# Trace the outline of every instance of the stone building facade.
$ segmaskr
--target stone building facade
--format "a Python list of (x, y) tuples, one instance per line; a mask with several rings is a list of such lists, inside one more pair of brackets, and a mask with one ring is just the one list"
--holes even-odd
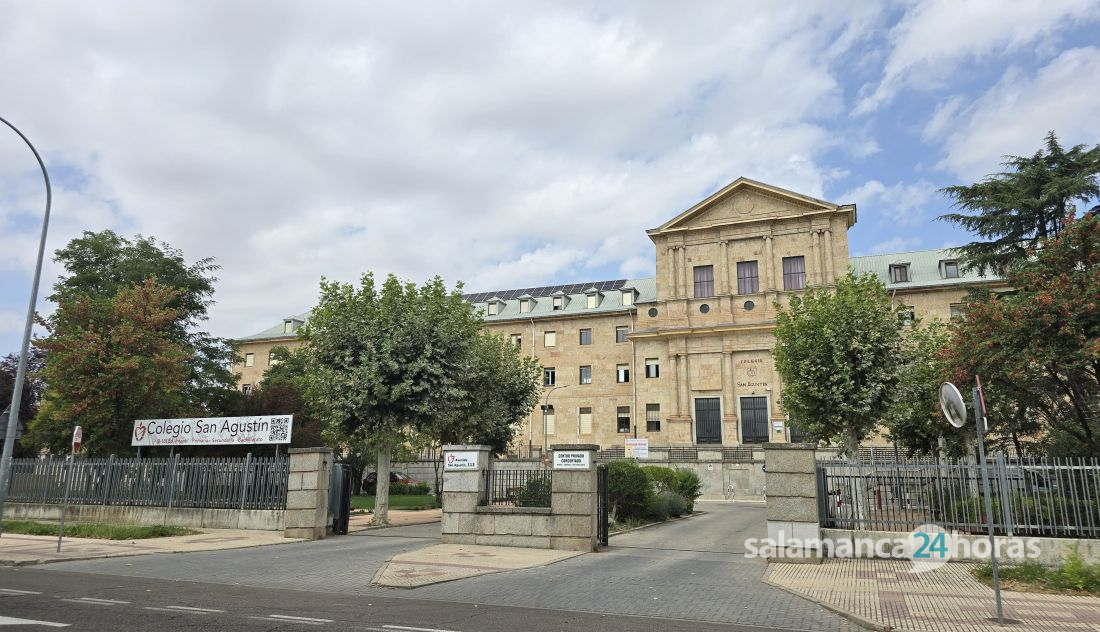
[[(651, 446), (729, 446), (798, 440), (797, 426), (785, 417), (781, 404), (782, 385), (772, 362), (776, 304), (785, 305), (791, 296), (813, 286), (831, 287), (849, 269), (877, 274), (898, 303), (911, 307), (916, 317), (945, 319), (958, 315), (958, 306), (970, 286), (999, 280), (964, 274), (948, 251), (927, 251), (849, 258), (847, 234), (858, 218), (855, 205), (837, 205), (742, 177), (647, 234), (656, 249), (656, 277), (468, 294), (467, 300), (485, 315), (485, 328), (509, 338), (544, 366), (542, 398), (517, 435), (517, 452), (541, 452), (551, 444), (582, 443), (621, 448), (626, 438), (648, 438)], [(245, 360), (238, 368), (243, 389), (257, 385), (268, 365), (271, 347), (299, 345), (295, 331), (308, 315), (285, 318), (283, 324), (237, 341)]]

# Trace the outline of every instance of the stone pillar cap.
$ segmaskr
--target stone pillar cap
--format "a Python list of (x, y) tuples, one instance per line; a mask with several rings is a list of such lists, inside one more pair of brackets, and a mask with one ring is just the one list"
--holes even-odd
[(556, 444), (550, 446), (550, 449), (556, 451), (600, 451), (600, 446), (596, 444)]
[(492, 446), (476, 444), (452, 444), (450, 445), (443, 445), (443, 451), (490, 451)]

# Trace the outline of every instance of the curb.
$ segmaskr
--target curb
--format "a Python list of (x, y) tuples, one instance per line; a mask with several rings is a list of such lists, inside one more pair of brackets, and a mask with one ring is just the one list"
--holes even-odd
[(877, 622), (860, 615), (806, 595), (795, 590), (774, 582), (765, 577), (761, 581), (766, 584), (806, 600), (819, 606), (864, 628), (878, 632), (891, 632), (895, 629), (888, 625)]
[(652, 522), (628, 529), (608, 534), (609, 539), (616, 536), (640, 530), (663, 525), (666, 525), (670, 523), (685, 520), (699, 516), (704, 515), (709, 512), (701, 511), (694, 511), (691, 514), (677, 518), (673, 518), (660, 522)]
[(309, 540), (293, 538), (286, 538), (282, 541), (266, 543), (250, 544), (230, 548), (183, 550), (137, 551), (124, 551), (111, 553), (50, 559), (37, 558), (39, 559), (14, 561), (10, 560), (0, 560), (0, 567), (13, 568), (43, 565), (58, 563), (142, 556), (146, 555), (171, 554), (204, 553), (274, 546), (304, 542)]

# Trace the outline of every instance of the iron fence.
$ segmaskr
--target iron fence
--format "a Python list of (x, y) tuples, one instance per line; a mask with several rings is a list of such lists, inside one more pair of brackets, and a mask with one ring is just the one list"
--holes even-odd
[(481, 496), (478, 503), (482, 506), (543, 507), (551, 507), (552, 470), (526, 470), (516, 469), (496, 470), (490, 469), (483, 472), (483, 482)]
[[(979, 464), (963, 462), (919, 463), (910, 461), (891, 464), (854, 464), (819, 462), (817, 466), (821, 525), (825, 527), (860, 530), (909, 531), (923, 524), (937, 524), (949, 531), (976, 534), (986, 533), (985, 493)], [(998, 454), (987, 464), (994, 529), (999, 535), (1100, 538), (1100, 458), (1007, 460)]]
[(100, 458), (68, 460), (64, 459), (14, 459), (8, 499), (15, 502), (62, 504), (66, 477), (70, 482), (69, 502), (73, 504), (248, 509), (285, 509), (290, 460), (286, 457), (254, 457), (250, 455), (244, 458)]

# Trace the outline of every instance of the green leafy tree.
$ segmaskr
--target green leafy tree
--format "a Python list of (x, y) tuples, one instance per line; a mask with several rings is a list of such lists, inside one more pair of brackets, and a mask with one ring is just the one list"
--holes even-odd
[(470, 367), (469, 352), (480, 331), (481, 319), (463, 300), (458, 290), (448, 290), (438, 277), (419, 287), (390, 275), (379, 288), (372, 274), (364, 275), (358, 288), (349, 284), (321, 281), (320, 300), (302, 334), (308, 343), (311, 365), (311, 397), (327, 420), (351, 441), (368, 439), (378, 448), (375, 522), (387, 522), (390, 460), (395, 447), (417, 433), (431, 433), (434, 425), (448, 407), (464, 400), (463, 372)]
[(788, 309), (779, 304), (776, 328), (775, 365), (783, 383), (782, 406), (811, 438), (840, 444), (850, 457), (857, 455), (859, 443), (873, 431), (889, 409), (897, 379), (901, 346), (902, 308), (893, 306), (883, 284), (874, 275), (866, 274), (856, 277), (850, 272), (837, 281), (835, 292), (824, 288), (812, 288), (802, 296), (792, 295)]
[(1060, 456), (1075, 454), (1090, 456), (1100, 455), (1100, 217), (1092, 213), (1081, 219), (1067, 222), (1057, 235), (1042, 241), (1037, 249), (1029, 252), (1029, 262), (1012, 269), (1006, 279), (1016, 292), (972, 298), (965, 305), (966, 317), (954, 325), (953, 340), (946, 358), (956, 380), (970, 384), (976, 374), (982, 378), (991, 420), (998, 434), (1012, 438), (1019, 447), (1020, 436), (1041, 435), (1049, 445), (1058, 445)]
[(932, 321), (926, 324), (917, 322), (903, 335), (902, 350), (895, 396), (883, 421), (889, 432), (890, 438), (911, 455), (930, 455), (942, 453), (946, 456), (959, 457), (966, 453), (968, 442), (973, 435), (972, 429), (957, 429), (950, 425), (942, 413), (938, 400), (939, 386), (952, 376), (943, 355), (951, 339), (948, 325), (940, 321)]
[[(28, 421), (33, 419), (38, 411), (45, 385), (40, 376), (45, 360), (44, 351), (32, 347), (29, 352), (21, 400), (19, 419), (22, 426), (26, 427)], [(0, 359), (0, 412), (7, 408), (12, 400), (17, 373), (19, 353), (12, 353)], [(12, 450), (15, 457), (32, 456), (32, 451), (17, 443)], [(0, 433), (0, 446), (5, 438)]]
[(64, 266), (66, 273), (55, 284), (50, 299), (58, 304), (83, 298), (111, 301), (120, 290), (133, 287), (155, 277), (159, 285), (177, 290), (169, 306), (179, 315), (169, 329), (170, 335), (187, 348), (188, 356), (185, 360), (188, 376), (180, 391), (188, 415), (222, 414), (232, 406), (237, 378), (230, 369), (235, 356), (230, 342), (197, 329), (208, 318), (208, 310), (213, 304), (215, 273), (219, 268), (211, 257), (188, 264), (181, 251), (151, 237), (138, 236), (131, 240), (108, 230), (96, 233), (87, 231), (55, 253), (55, 260)]
[[(1094, 204), (1100, 195), (1100, 145), (1089, 148), (1081, 144), (1065, 151), (1053, 131), (1047, 134), (1044, 148), (1029, 156), (1007, 156), (1004, 163), (1006, 170), (975, 184), (954, 186), (943, 189), (961, 212), (946, 214), (939, 218), (958, 225), (981, 238), (957, 249), (967, 268), (1003, 274), (1014, 265), (1025, 260), (1028, 252), (1045, 239), (1056, 236), (1068, 218), (1074, 214), (1075, 203)], [(1090, 213), (1098, 211), (1095, 206)]]
[(179, 291), (159, 285), (153, 277), (140, 284), (120, 289), (108, 300), (80, 295), (63, 300), (48, 321), (43, 321), (49, 336), (35, 341), (35, 346), (47, 354), (41, 377), (48, 384), (40, 410), (29, 426), (23, 444), (62, 452), (67, 451), (72, 426), (80, 425), (85, 429), (84, 451), (93, 456), (129, 451), (133, 419), (175, 417), (185, 405), (181, 394), (188, 378), (187, 363), (190, 351), (174, 334), (181, 310), (171, 306), (179, 297)]
[(247, 395), (241, 395), (241, 404), (234, 414), (243, 415), (273, 415), (292, 414), (294, 418), (290, 447), (310, 447), (331, 443), (322, 434), (323, 426), (321, 418), (310, 404), (307, 396), (308, 386), (308, 353), (300, 348), (293, 351), (279, 345), (271, 350), (271, 362), (260, 383)]

